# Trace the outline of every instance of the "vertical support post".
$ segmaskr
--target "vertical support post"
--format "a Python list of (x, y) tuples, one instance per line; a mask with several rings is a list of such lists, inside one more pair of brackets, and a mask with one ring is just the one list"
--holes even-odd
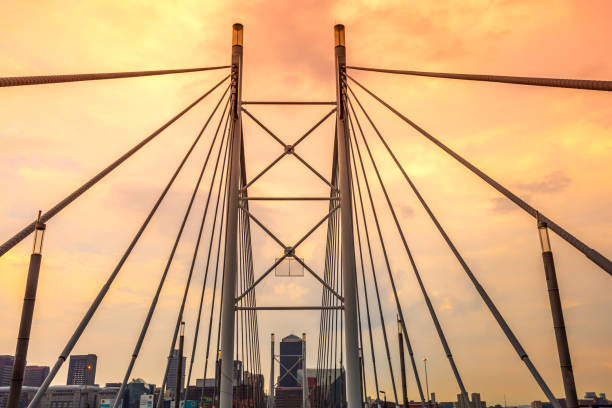
[(17, 341), (14, 364), (7, 403), (7, 408), (17, 408), (19, 404), (28, 349), (37, 289), (40, 268), (42, 257), (42, 246), (46, 225), (40, 221), (40, 211), (35, 226), (34, 245), (30, 259), (23, 305)]
[(336, 25), (334, 29), (336, 77), (338, 162), (341, 215), (341, 252), (342, 275), (345, 289), (344, 294), (346, 369), (346, 391), (348, 408), (355, 408), (360, 407), (361, 394), (360, 371), (358, 352), (359, 346), (358, 341), (357, 309), (356, 290), (357, 286), (355, 261), (351, 193), (349, 177), (350, 171), (349, 165), (350, 161), (348, 146), (349, 130), (347, 122), (348, 111), (346, 104), (346, 64), (345, 33), (343, 25)]
[(240, 169), (240, 155), (242, 131), (241, 126), (241, 98), (243, 39), (243, 25), (234, 23), (232, 32), (231, 83), (230, 135), (231, 144), (229, 168), (229, 179), (226, 224), (226, 234), (223, 285), (223, 297), (221, 323), (221, 357), (219, 403), (219, 408), (232, 408), (233, 388), (233, 376), (235, 308), (237, 269), (237, 237), (238, 201)]
[[(219, 407), (219, 401), (220, 379), (220, 374), (221, 360), (219, 357), (216, 361), (215, 372), (215, 383), (214, 396), (213, 401), (214, 407)], [(220, 355), (220, 351), (218, 351), (218, 355)]]
[(271, 335), (271, 343), (270, 366), (270, 378), (269, 382), (270, 386), (269, 397), (268, 399), (269, 403), (268, 408), (273, 408), (274, 406), (274, 359), (275, 347), (274, 332)]
[(180, 328), (179, 347), (177, 355), (177, 366), (175, 396), (175, 408), (180, 408), (181, 395), (182, 387), (182, 380), (183, 360), (184, 338), (184, 333), (185, 323), (181, 322)]
[(302, 389), (303, 387), (302, 394), (302, 408), (307, 408), (308, 394), (308, 382), (307, 378), (306, 357), (306, 333), (303, 333), (302, 336)]
[(401, 371), (402, 383), (402, 390), (404, 407), (408, 408), (407, 388), (406, 377), (405, 359), (404, 354), (404, 349), (402, 329), (402, 321), (398, 315), (398, 332), (399, 350)]
[[(430, 396), (428, 384), (428, 379), (427, 364), (428, 358), (426, 357), (423, 358), (425, 373), (427, 398), (428, 406), (429, 407), (430, 400)], [(467, 400), (466, 403), (468, 407), (469, 408), (469, 400)]]
[(363, 357), (362, 348), (359, 348), (358, 352), (360, 368), (360, 382), (362, 390), (361, 401), (359, 402), (361, 402), (360, 406), (363, 407), (366, 400), (364, 381), (364, 374)]
[(551, 249), (548, 232), (547, 224), (541, 221), (538, 213), (538, 228), (548, 291), (555, 334), (566, 400), (566, 408), (578, 408), (577, 395), (570, 355), (559, 291), (553, 255)]

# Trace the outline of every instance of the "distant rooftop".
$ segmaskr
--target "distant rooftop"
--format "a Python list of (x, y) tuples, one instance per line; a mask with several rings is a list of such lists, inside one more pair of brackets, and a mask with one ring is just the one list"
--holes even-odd
[(300, 342), (302, 341), (301, 338), (293, 334), (291, 334), (286, 337), (282, 339), (282, 342)]

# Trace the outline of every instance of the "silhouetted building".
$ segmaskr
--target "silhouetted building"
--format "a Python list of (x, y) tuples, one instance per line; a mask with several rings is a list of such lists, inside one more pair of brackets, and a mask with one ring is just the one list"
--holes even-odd
[(242, 385), (243, 379), (243, 365), (242, 361), (238, 360), (234, 360), (233, 363), (233, 386), (237, 386)]
[[(96, 408), (112, 408), (117, 395), (121, 385), (121, 383), (106, 383), (105, 387), (99, 389), (98, 394), (98, 400)], [(119, 408), (123, 408), (123, 401), (120, 402)]]
[(95, 385), (95, 377), (97, 361), (97, 356), (94, 354), (88, 354), (86, 355), (71, 355), (70, 358), (67, 382), (67, 385)]
[[(27, 407), (33, 398), (39, 388), (37, 387), (22, 386), (19, 403), (18, 407)], [(2, 386), (0, 389), (0, 408), (6, 408), (8, 400), (8, 395), (10, 387), (8, 386)]]
[[(580, 408), (581, 407), (601, 408), (606, 407), (612, 407), (612, 402), (607, 399), (605, 393), (600, 393), (599, 395), (595, 392), (586, 392), (584, 398), (578, 400)], [(559, 400), (560, 402), (563, 400)]]
[[(314, 387), (311, 393), (313, 403), (311, 403), (311, 407), (322, 408), (341, 408), (346, 406), (345, 382), (345, 375), (344, 370), (339, 368), (335, 369), (334, 368), (326, 369), (319, 369), (318, 375), (312, 380)], [(377, 402), (371, 399), (370, 404), (375, 407)], [(311, 382), (309, 379), (309, 386)]]
[(10, 386), (10, 384), (14, 362), (14, 356), (10, 355), (0, 355), (0, 387)]
[(149, 394), (153, 395), (155, 391), (155, 385), (148, 384), (143, 380), (139, 378), (133, 380), (126, 385), (126, 390), (123, 399), (123, 408), (139, 408), (141, 403), (141, 396)]
[(153, 408), (156, 401), (155, 402), (154, 394), (142, 394), (140, 397), (140, 401), (139, 408)]
[(544, 402), (537, 400), (533, 401), (532, 401), (530, 405), (530, 408), (552, 408), (552, 404), (549, 402)]
[(465, 402), (462, 394), (457, 394), (457, 400), (456, 407), (459, 408), (486, 408), (486, 403), (485, 401), (481, 401), (481, 397), (479, 393), (472, 393), (471, 396), (471, 405)]
[(26, 366), (24, 372), (23, 385), (25, 386), (40, 387), (46, 377), (50, 371), (50, 367), (46, 366)]
[(39, 408), (94, 408), (98, 407), (98, 394), (100, 390), (99, 386), (85, 385), (60, 385), (56, 386), (50, 386), (48, 390), (42, 398), (40, 403)]
[(196, 379), (196, 386), (199, 387), (214, 387), (215, 385), (215, 378), (208, 378), (204, 379), (200, 378), (198, 379)]
[[(173, 350), (168, 369), (166, 385), (167, 390), (171, 392), (171, 395), (173, 395), (177, 385), (177, 374), (178, 356), (179, 350)], [(181, 384), (184, 384), (185, 378), (186, 357), (182, 357), (182, 373)]]
[(302, 369), (302, 363), (301, 359), (302, 355), (302, 339), (292, 334), (282, 339), (280, 343), (280, 379), (278, 383), (279, 387), (301, 387), (301, 384), (297, 380), (297, 375), (298, 369)]

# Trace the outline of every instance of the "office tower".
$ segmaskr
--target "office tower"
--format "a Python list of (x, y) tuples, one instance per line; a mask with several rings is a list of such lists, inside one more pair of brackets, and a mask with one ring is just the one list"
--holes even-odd
[(46, 366), (26, 366), (25, 368), (23, 382), (23, 386), (40, 387), (46, 377), (50, 371), (50, 367)]
[(14, 362), (14, 356), (8, 355), (0, 355), (0, 386), (6, 387), (10, 386)]
[(289, 335), (280, 341), (280, 377), (279, 386), (284, 387), (299, 387), (303, 386), (297, 381), (297, 375), (298, 369), (302, 369), (302, 363), (301, 359), (302, 355), (302, 339), (294, 335)]
[(70, 358), (67, 382), (68, 385), (95, 385), (95, 377), (97, 361), (97, 355), (93, 354), (88, 354), (86, 355), (71, 355)]
[[(177, 375), (176, 375), (178, 360), (178, 350), (173, 350), (169, 365), (168, 364), (168, 369), (166, 385), (166, 389), (173, 392), (176, 388), (177, 382)], [(183, 357), (182, 368), (182, 373), (181, 384), (184, 385), (185, 377), (186, 357)]]

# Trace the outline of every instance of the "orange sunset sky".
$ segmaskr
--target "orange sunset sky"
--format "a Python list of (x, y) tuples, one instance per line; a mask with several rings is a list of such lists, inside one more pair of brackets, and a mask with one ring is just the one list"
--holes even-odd
[[(223, 65), (229, 63), (232, 22), (244, 23), (244, 100), (334, 100), (333, 24), (345, 24), (348, 63), (354, 65), (431, 71), (612, 80), (612, 2), (604, 0), (568, 1), (520, 0), (362, 1), (45, 1), (4, 1), (0, 6), (0, 76), (107, 72)], [(463, 156), (608, 258), (612, 257), (612, 101), (610, 93), (353, 72), (353, 76)], [(2, 242), (89, 178), (158, 127), (226, 75), (225, 70), (167, 76), (7, 88), (0, 90), (0, 238)], [(357, 93), (423, 194), (557, 396), (563, 392), (535, 221), (363, 93)], [(48, 223), (28, 364), (52, 365), (96, 293), (106, 279), (222, 92), (216, 92)], [(379, 142), (372, 147), (469, 393), (478, 391), (488, 403), (522, 404), (545, 398), (504, 336)], [(212, 134), (208, 131), (73, 352), (98, 354), (97, 383), (121, 381)], [(555, 235), (551, 235), (579, 396), (588, 391), (612, 393), (612, 278)], [(418, 360), (428, 356), (430, 388), (440, 401), (456, 401), (457, 387), (380, 191), (375, 191), (409, 333)], [(202, 188), (133, 375), (159, 385), (207, 190)], [(13, 354), (32, 240), (28, 238), (0, 259), (0, 354)], [(269, 335), (308, 334), (308, 367), (316, 367), (319, 312), (264, 312), (259, 315), (263, 375), (269, 374)], [(252, 203), (251, 210), (286, 242), (297, 241), (326, 211), (327, 203)], [(250, 195), (327, 195), (329, 189), (292, 158), (287, 158), (249, 190)], [(329, 111), (329, 107), (252, 107), (248, 109), (289, 144)], [(312, 278), (271, 277), (258, 286), (258, 305), (315, 305), (320, 302), (321, 288)], [(243, 119), (248, 175), (256, 174), (281, 152), (281, 148), (248, 118)], [(329, 120), (298, 148), (300, 153), (325, 176), (330, 175), (334, 128)], [(253, 226), (255, 277), (262, 273), (280, 253), (276, 244)], [(380, 250), (375, 255), (384, 294), (383, 305), (393, 350), (397, 350), (394, 303)], [(319, 229), (297, 252), (317, 271), (322, 271), (326, 228)], [(191, 345), (204, 262), (200, 256), (186, 310), (186, 351)], [(393, 396), (382, 344), (376, 351), (382, 389)], [(368, 394), (375, 395), (371, 366), (366, 364)], [(408, 375), (409, 398), (418, 399), (413, 375)], [(201, 342), (194, 377), (202, 378)], [(380, 320), (373, 316), (375, 337), (381, 338)], [(54, 382), (66, 383), (67, 363)], [(203, 315), (208, 319), (210, 301), (209, 290)]]

